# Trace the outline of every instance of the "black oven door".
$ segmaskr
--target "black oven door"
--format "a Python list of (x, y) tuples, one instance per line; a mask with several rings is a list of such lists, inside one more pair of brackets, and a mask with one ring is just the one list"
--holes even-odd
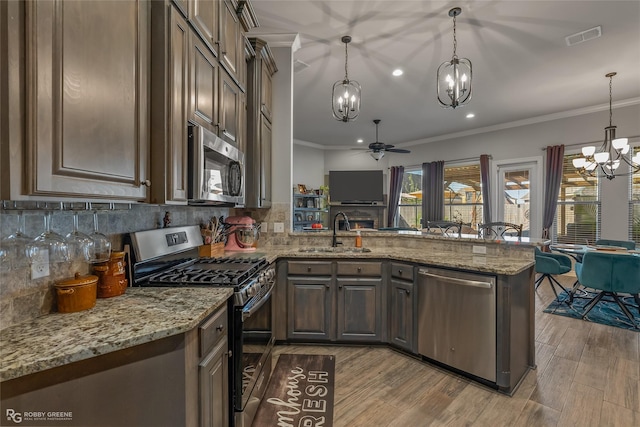
[(235, 354), (241, 357), (235, 357), (235, 388), (236, 411), (242, 411), (241, 417), (245, 420), (239, 421), (236, 416), (236, 424), (249, 426), (254, 417), (267, 385), (271, 371), (271, 354), (274, 342), (272, 323), (272, 300), (271, 296), (275, 280), (266, 286), (243, 307), (237, 307), (238, 313), (236, 317), (236, 322), (241, 322), (240, 328), (236, 328), (236, 350)]

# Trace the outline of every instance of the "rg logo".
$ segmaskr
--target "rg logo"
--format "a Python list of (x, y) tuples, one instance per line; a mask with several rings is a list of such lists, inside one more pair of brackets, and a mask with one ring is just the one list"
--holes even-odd
[(12, 409), (6, 409), (6, 414), (7, 420), (13, 421), (15, 423), (21, 423), (22, 421), (22, 413), (16, 411)]

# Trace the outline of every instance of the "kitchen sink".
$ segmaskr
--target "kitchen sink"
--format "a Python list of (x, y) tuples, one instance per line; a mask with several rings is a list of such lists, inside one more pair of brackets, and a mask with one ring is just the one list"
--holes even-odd
[(361, 248), (349, 247), (345, 248), (341, 247), (322, 247), (320, 248), (315, 247), (311, 248), (299, 248), (297, 251), (307, 253), (364, 253), (371, 252), (371, 249), (367, 248)]

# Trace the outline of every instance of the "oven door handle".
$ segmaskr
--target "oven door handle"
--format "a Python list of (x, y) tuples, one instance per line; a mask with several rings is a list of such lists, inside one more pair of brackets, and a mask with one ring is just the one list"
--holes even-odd
[(270, 282), (270, 286), (267, 292), (254, 304), (247, 310), (242, 310), (242, 317), (243, 321), (248, 318), (260, 308), (267, 301), (268, 301), (271, 296), (273, 289), (275, 285), (275, 280)]

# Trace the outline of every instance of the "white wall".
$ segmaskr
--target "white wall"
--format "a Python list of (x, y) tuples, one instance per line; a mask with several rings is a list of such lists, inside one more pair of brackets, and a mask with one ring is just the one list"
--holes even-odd
[(312, 189), (316, 189), (324, 184), (324, 150), (303, 145), (294, 140), (293, 153), (293, 184), (303, 184)]
[[(599, 147), (604, 137), (604, 128), (609, 122), (608, 110), (588, 114), (471, 135), (426, 143), (418, 141), (407, 144), (396, 144), (397, 146), (410, 149), (412, 154), (388, 154), (377, 163), (367, 152), (348, 149), (342, 150), (324, 150), (324, 160), (317, 149), (317, 162), (324, 162), (325, 175), (330, 170), (348, 170), (381, 169), (385, 171), (388, 167), (397, 165), (416, 166), (424, 162), (439, 160), (451, 161), (469, 158), (476, 158), (483, 154), (488, 154), (492, 156), (493, 161), (499, 160), (545, 156), (543, 148), (549, 145), (566, 144), (565, 153), (580, 152), (580, 145), (595, 145)], [(601, 187), (602, 215), (601, 237), (624, 240), (628, 239), (628, 177), (618, 177), (610, 181), (604, 179)], [(613, 109), (613, 124), (617, 126), (617, 136), (633, 138), (632, 142), (640, 142), (640, 104)], [(301, 160), (294, 154), (294, 165)], [(305, 162), (311, 161), (308, 157)]]

